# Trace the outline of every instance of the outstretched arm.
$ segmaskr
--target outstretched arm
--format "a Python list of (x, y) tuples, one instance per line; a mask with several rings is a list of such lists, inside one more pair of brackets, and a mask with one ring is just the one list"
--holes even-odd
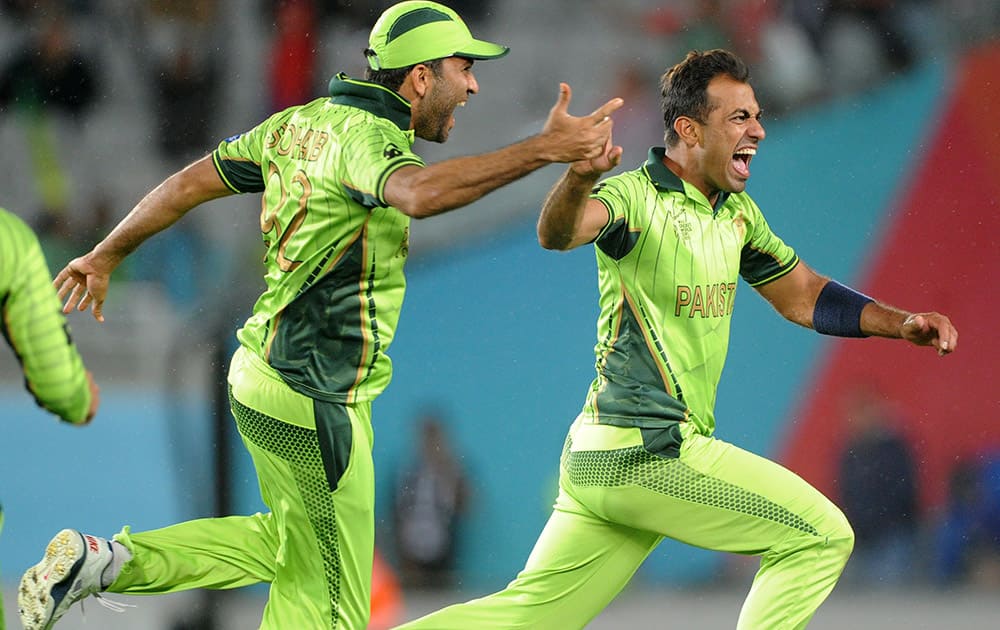
[(569, 86), (563, 83), (556, 103), (551, 110), (542, 133), (490, 153), (451, 159), (423, 167), (408, 166), (398, 169), (387, 179), (384, 195), (387, 202), (413, 218), (425, 218), (463, 206), (550, 163), (564, 163), (599, 156), (610, 134), (613, 125), (610, 115), (624, 104), (620, 98), (612, 99), (587, 116), (575, 117), (567, 113), (571, 95)]
[(792, 271), (777, 280), (757, 288), (758, 292), (769, 301), (782, 316), (800, 325), (834, 336), (875, 336), (904, 339), (916, 345), (933, 346), (941, 356), (952, 352), (957, 348), (958, 332), (947, 316), (934, 312), (911, 313), (871, 299), (816, 273), (801, 261)]
[(232, 194), (219, 175), (210, 154), (172, 175), (146, 195), (112, 231), (88, 253), (69, 262), (54, 280), (60, 300), (66, 300), (62, 311), (68, 314), (74, 307), (83, 312), (90, 305), (95, 319), (104, 322), (102, 308), (111, 274), (120, 263), (145, 240), (172, 225), (193, 208), (204, 202)]

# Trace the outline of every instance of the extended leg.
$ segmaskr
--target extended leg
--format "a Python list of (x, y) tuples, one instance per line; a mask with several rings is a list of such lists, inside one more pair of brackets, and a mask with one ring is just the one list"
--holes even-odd
[(657, 535), (606, 522), (596, 518), (561, 490), (554, 511), (539, 538), (523, 570), (504, 590), (479, 599), (449, 607), (402, 626), (406, 630), (429, 629), (439, 630), (496, 629), (570, 630), (584, 627), (621, 591), (643, 560), (662, 538)]

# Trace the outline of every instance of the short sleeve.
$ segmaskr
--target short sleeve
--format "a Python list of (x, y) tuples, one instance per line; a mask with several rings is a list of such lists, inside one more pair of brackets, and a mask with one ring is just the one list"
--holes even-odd
[(741, 252), (740, 274), (747, 283), (755, 287), (769, 283), (787, 274), (798, 264), (799, 260), (794, 250), (772, 231), (759, 208), (749, 197), (745, 197), (740, 211), (747, 228), (744, 245)]
[(274, 116), (249, 131), (224, 139), (217, 147), (212, 156), (214, 165), (226, 186), (236, 193), (260, 192), (264, 190), (264, 179), (261, 166), (263, 160), (264, 142), (263, 142)]
[(636, 235), (630, 231), (627, 213), (632, 206), (630, 199), (634, 198), (634, 183), (620, 176), (616, 176), (599, 183), (591, 192), (590, 198), (598, 200), (608, 208), (609, 220), (595, 240), (595, 244), (600, 250), (613, 259), (619, 260), (627, 254), (635, 245)]
[(367, 207), (384, 207), (389, 205), (384, 196), (386, 183), (390, 175), (400, 168), (407, 165), (424, 166), (424, 161), (411, 150), (412, 139), (407, 133), (385, 121), (372, 117), (366, 125), (356, 125), (347, 130), (342, 137), (344, 166), (341, 184), (349, 195), (360, 204)]

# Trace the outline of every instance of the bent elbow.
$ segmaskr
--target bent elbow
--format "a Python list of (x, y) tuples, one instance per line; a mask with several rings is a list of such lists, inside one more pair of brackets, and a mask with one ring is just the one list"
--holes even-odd
[(399, 211), (413, 219), (422, 219), (431, 217), (441, 213), (449, 209), (442, 203), (441, 196), (432, 191), (422, 190), (412, 190), (399, 204), (395, 206)]
[(415, 204), (411, 205), (401, 206), (397, 207), (398, 210), (412, 219), (418, 220), (428, 218), (440, 213), (440, 210), (437, 210), (430, 206)]
[(540, 231), (537, 233), (539, 245), (546, 250), (563, 251), (569, 249), (570, 240), (562, 236), (544, 233)]
[(551, 240), (547, 237), (540, 234), (538, 236), (538, 242), (540, 246), (544, 249), (549, 250), (559, 250), (559, 248), (555, 242)]
[(412, 219), (420, 219), (425, 217), (420, 211), (420, 208), (411, 204), (396, 204), (394, 206), (398, 211)]

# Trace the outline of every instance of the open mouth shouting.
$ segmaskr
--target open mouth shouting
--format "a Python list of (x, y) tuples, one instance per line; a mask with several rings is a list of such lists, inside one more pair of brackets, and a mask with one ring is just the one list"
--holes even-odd
[(749, 165), (753, 157), (756, 153), (756, 148), (751, 146), (746, 146), (737, 150), (733, 155), (732, 161), (733, 167), (736, 172), (741, 178), (746, 179), (750, 178), (750, 172)]
[(456, 125), (455, 110), (458, 108), (466, 106), (467, 102), (463, 100), (458, 102), (452, 109), (448, 122), (448, 130), (452, 129)]

